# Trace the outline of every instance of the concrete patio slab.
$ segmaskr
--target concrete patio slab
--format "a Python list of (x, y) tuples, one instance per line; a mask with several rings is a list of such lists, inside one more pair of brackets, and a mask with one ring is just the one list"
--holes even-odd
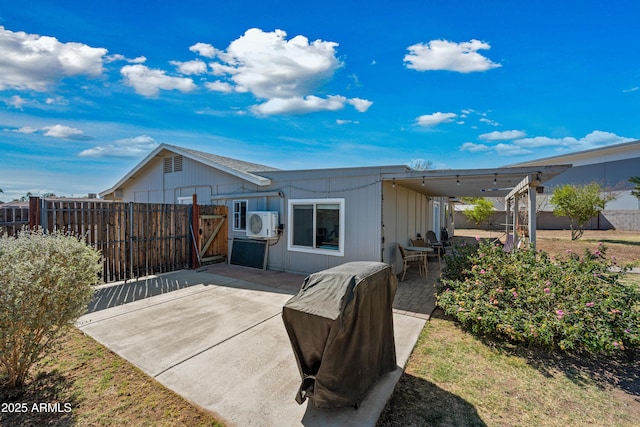
[(88, 314), (79, 319), (78, 324), (82, 330), (140, 368), (166, 386), (191, 401), (218, 414), (227, 424), (242, 426), (300, 425), (311, 426), (374, 426), (392, 392), (419, 334), (425, 323), (424, 319), (394, 313), (394, 323), (398, 369), (382, 378), (357, 410), (350, 408), (331, 410), (313, 408), (308, 401), (299, 406), (294, 400), (300, 379), (292, 349), (281, 318), (282, 306), (294, 293), (204, 272), (181, 271), (162, 276), (161, 280), (174, 280), (187, 285), (177, 290)]

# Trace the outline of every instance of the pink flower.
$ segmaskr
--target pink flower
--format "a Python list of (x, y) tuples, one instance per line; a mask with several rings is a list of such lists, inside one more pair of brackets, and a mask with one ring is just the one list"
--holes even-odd
[(550, 288), (545, 288), (544, 291), (546, 294), (550, 294)]
[(518, 297), (517, 291), (516, 293), (515, 290), (512, 294), (514, 298), (514, 299)]
[(481, 269), (480, 274), (485, 274), (485, 270), (483, 269)]
[(587, 307), (592, 307), (594, 306), (594, 302), (589, 302), (587, 303), (586, 304)]
[(620, 344), (617, 342), (613, 342), (613, 346), (615, 347), (619, 347)]
[(595, 250), (597, 251), (594, 251), (594, 255), (599, 256), (601, 255), (601, 252), (599, 250)]
[(556, 311), (557, 317), (560, 321), (565, 315), (565, 314), (563, 310), (559, 309), (557, 310)]

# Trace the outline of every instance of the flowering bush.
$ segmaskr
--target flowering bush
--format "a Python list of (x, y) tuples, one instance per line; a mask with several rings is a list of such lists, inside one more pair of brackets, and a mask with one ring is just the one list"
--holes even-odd
[(627, 267), (616, 267), (614, 261), (606, 257), (606, 247), (601, 244), (593, 251), (586, 250), (582, 257), (570, 251), (564, 256), (555, 259), (543, 251), (523, 250), (507, 253), (499, 246), (488, 243), (481, 243), (477, 246), (456, 251), (449, 257), (438, 292), (438, 305), (476, 333), (496, 336), (515, 341), (555, 348), (570, 352), (608, 353), (640, 347), (640, 291), (637, 286), (622, 283)]
[(19, 386), (24, 383), (30, 367), (52, 349), (59, 339), (62, 331), (83, 313), (93, 293), (92, 284), (96, 283), (101, 266), (101, 257), (99, 253), (76, 237), (60, 233), (43, 234), (42, 230), (34, 231), (23, 230), (17, 238), (0, 235), (0, 380), (4, 373), (10, 386)]

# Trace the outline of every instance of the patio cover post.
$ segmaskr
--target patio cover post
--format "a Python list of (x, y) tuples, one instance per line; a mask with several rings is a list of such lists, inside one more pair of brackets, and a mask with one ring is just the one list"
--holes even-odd
[(536, 189), (537, 181), (534, 181), (528, 189), (528, 217), (529, 239), (531, 248), (535, 250), (536, 242), (536, 230), (537, 226), (536, 221)]
[(531, 247), (535, 248), (536, 238), (536, 220), (535, 213), (536, 193), (535, 189), (539, 183), (538, 179), (527, 175), (522, 181), (513, 188), (505, 198), (506, 203), (513, 199), (514, 203), (514, 242), (515, 240), (515, 234), (518, 226), (517, 221), (519, 208), (518, 203), (519, 198), (526, 192), (528, 192), (528, 204), (527, 209), (529, 224), (528, 223), (529, 239)]

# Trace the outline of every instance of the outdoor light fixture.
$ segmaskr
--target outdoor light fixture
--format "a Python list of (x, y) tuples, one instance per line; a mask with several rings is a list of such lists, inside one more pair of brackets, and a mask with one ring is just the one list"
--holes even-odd
[(459, 187), (460, 185), (459, 175), (456, 175), (456, 183)]
[(493, 184), (495, 184), (493, 185), (497, 184), (497, 173), (495, 173), (494, 176)]
[(392, 187), (395, 188), (396, 186), (395, 182), (395, 178), (393, 178), (392, 183)]
[(425, 184), (425, 178), (423, 175), (422, 180), (422, 185), (424, 188)]

